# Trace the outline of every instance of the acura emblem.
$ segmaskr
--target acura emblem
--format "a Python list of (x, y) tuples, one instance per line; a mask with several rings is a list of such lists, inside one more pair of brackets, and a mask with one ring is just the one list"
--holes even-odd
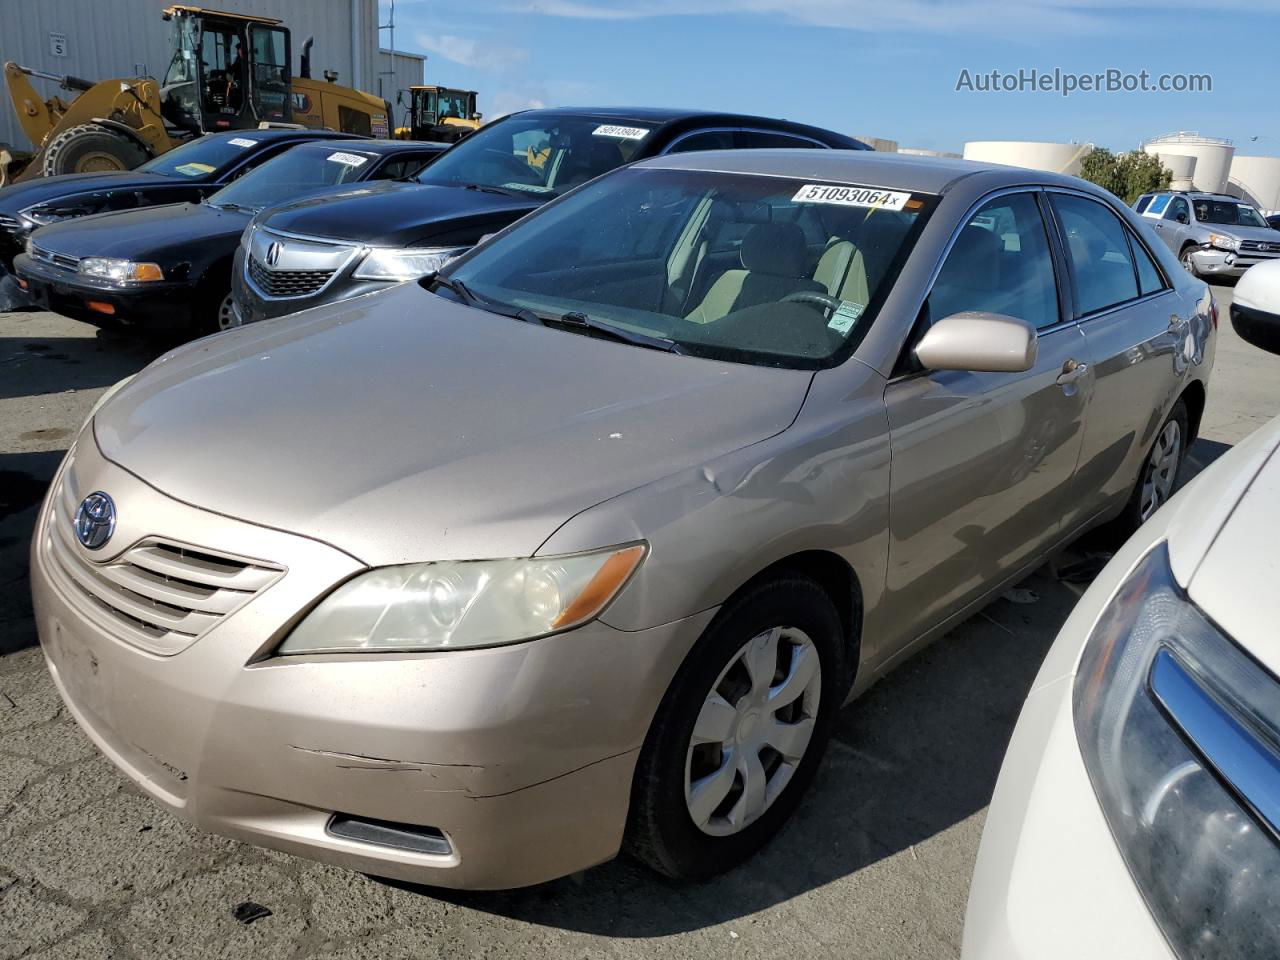
[(272, 242), (268, 247), (266, 253), (266, 264), (273, 267), (277, 265), (281, 254), (282, 246), (279, 242)]
[(90, 494), (82, 501), (75, 516), (74, 523), (77, 538), (83, 546), (90, 550), (99, 549), (107, 543), (113, 534), (116, 521), (116, 514), (113, 501), (106, 493), (99, 491)]

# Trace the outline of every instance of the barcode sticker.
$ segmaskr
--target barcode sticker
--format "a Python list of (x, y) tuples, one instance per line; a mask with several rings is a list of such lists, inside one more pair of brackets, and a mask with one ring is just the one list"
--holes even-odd
[(910, 198), (910, 194), (871, 187), (806, 184), (791, 199), (797, 203), (822, 203), (861, 207), (873, 207), (900, 212)]
[(596, 127), (593, 131), (594, 136), (608, 137), (619, 139), (640, 139), (644, 137), (650, 132), (648, 128), (644, 128), (605, 124)]
[(363, 156), (342, 152), (336, 152), (328, 155), (327, 160), (353, 167), (358, 167), (366, 163), (368, 158)]
[(248, 147), (256, 145), (258, 141), (252, 139), (236, 137), (237, 138), (231, 138), (228, 142), (229, 144), (241, 147)]

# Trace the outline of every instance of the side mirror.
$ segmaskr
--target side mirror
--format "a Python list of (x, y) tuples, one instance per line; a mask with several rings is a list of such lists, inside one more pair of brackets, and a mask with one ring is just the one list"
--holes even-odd
[(1175, 215), (1175, 220), (1180, 223), (1184, 225), (1188, 223), (1188, 218), (1187, 214), (1183, 212), (1180, 212)]
[(1236, 333), (1245, 341), (1268, 352), (1280, 354), (1280, 260), (1273, 260), (1254, 265), (1237, 281), (1230, 310), (1232, 325)]
[(961, 312), (944, 318), (933, 324), (920, 341), (915, 350), (916, 358), (924, 368), (935, 370), (956, 370), (978, 372), (1023, 372), (1033, 368), (1037, 357), (1037, 335), (1034, 327), (1026, 321), (1005, 315), (981, 312)]

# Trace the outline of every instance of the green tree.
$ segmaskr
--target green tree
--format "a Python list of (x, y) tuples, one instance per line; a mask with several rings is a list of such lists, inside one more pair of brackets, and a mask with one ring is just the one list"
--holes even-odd
[(1164, 168), (1157, 157), (1136, 150), (1118, 154), (1104, 148), (1096, 148), (1083, 159), (1080, 177), (1110, 191), (1129, 206), (1142, 194), (1168, 188), (1172, 178), (1171, 172)]

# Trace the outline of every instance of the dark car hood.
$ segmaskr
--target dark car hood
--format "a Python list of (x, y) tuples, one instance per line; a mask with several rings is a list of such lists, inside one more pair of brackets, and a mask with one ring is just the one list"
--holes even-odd
[(45, 249), (79, 258), (94, 256), (139, 259), (162, 257), (166, 251), (179, 250), (184, 257), (192, 246), (238, 239), (251, 218), (251, 213), (216, 208), (206, 204), (181, 203), (92, 215), (40, 228), (33, 236), (35, 243)]
[(380, 182), (363, 188), (321, 198), (310, 198), (281, 205), (260, 217), (259, 223), (267, 228), (305, 236), (313, 236), (384, 245), (411, 243), (430, 232), (430, 227), (472, 217), (499, 216), (507, 212), (519, 217), (541, 205), (541, 200), (454, 187), (395, 182)]
[(606, 499), (779, 433), (795, 419), (813, 374), (684, 357), (535, 326), (449, 302), (410, 282), (378, 293), (196, 341), (158, 360), (112, 398), (94, 417), (94, 434), (104, 456), (176, 499), (216, 512), (331, 542), (370, 564), (531, 555), (566, 519)]
[(69, 174), (51, 177), (43, 177), (11, 185), (0, 190), (0, 212), (11, 215), (32, 206), (84, 194), (108, 194), (121, 191), (144, 190), (151, 188), (170, 188), (189, 181), (177, 181), (173, 178), (157, 174), (126, 171), (114, 173)]

